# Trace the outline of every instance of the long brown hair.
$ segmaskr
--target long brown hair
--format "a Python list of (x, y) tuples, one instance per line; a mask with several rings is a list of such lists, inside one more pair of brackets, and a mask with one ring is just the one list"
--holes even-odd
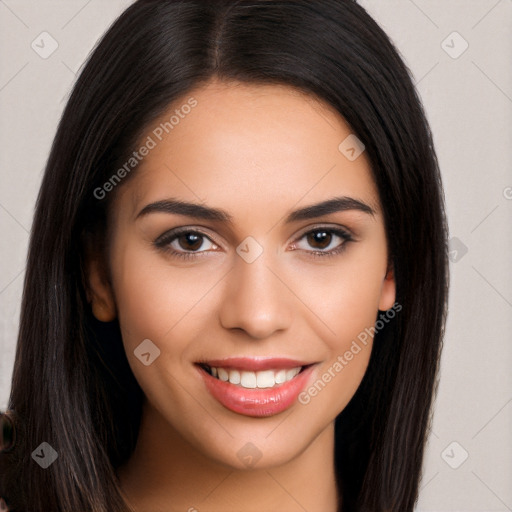
[[(175, 100), (211, 78), (265, 84), (285, 84), (302, 90), (328, 103), (343, 117), (366, 148), (383, 207), (389, 249), (395, 273), (398, 303), (403, 309), (377, 333), (367, 373), (353, 399), (336, 420), (336, 468), (345, 511), (412, 511), (416, 500), (426, 438), (428, 434), (446, 314), (447, 286), (447, 232), (440, 176), (430, 131), (409, 73), (390, 40), (359, 4), (350, 0), (218, 0), (139, 0), (125, 11), (102, 38), (80, 74), (59, 125), (39, 193), (31, 237), (25, 281), (20, 326), (9, 408), (16, 420), (17, 442), (13, 450), (0, 456), (3, 467), (1, 494), (12, 511), (49, 512), (126, 512), (116, 478), (116, 469), (131, 456), (137, 438), (143, 394), (128, 366), (117, 321), (104, 325), (93, 318), (85, 296), (83, 240), (89, 236), (100, 243), (112, 194), (99, 200), (93, 192), (108, 180), (134, 148), (142, 130)], [(44, 440), (58, 452), (58, 460), (43, 471), (30, 455)]]

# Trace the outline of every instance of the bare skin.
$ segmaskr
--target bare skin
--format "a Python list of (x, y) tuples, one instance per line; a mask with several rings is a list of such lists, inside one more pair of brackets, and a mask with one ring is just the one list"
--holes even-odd
[[(106, 265), (99, 256), (89, 261), (89, 294), (95, 316), (104, 321), (119, 318), (127, 358), (146, 397), (136, 451), (119, 473), (122, 488), (135, 511), (262, 512), (283, 511), (336, 512), (340, 495), (336, 487), (333, 455), (335, 419), (354, 395), (366, 371), (372, 347), (372, 338), (340, 368), (333, 366), (364, 330), (374, 325), (379, 310), (391, 309), (395, 301), (395, 281), (389, 266), (385, 230), (379, 197), (365, 153), (351, 162), (337, 147), (352, 131), (339, 115), (323, 103), (287, 87), (210, 82), (171, 107), (170, 113), (193, 95), (198, 105), (146, 156), (132, 176), (116, 190), (110, 218)], [(285, 357), (313, 364), (305, 390), (329, 373), (326, 385), (279, 413), (257, 418), (229, 410), (208, 392), (196, 362), (229, 357)], [(160, 211), (140, 212), (150, 204), (170, 199), (221, 209), (231, 216), (231, 222)], [(287, 217), (296, 210), (340, 197), (352, 198), (373, 211), (353, 207), (287, 222)], [(147, 338), (161, 351), (159, 357), (146, 367), (133, 352)], [(164, 246), (155, 243), (163, 234), (181, 226), (196, 234), (168, 237)], [(263, 253), (249, 263), (235, 250), (241, 246), (251, 252), (260, 247)], [(246, 246), (248, 236), (258, 244)], [(340, 228), (349, 239), (332, 231)]]

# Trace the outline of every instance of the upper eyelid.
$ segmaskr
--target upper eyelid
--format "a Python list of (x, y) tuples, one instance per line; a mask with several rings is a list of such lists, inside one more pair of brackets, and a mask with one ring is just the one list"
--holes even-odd
[(313, 231), (317, 231), (323, 229), (327, 231), (340, 232), (345, 232), (350, 235), (353, 236), (352, 230), (344, 226), (340, 225), (329, 225), (326, 223), (318, 223), (320, 224), (315, 224), (311, 226), (308, 226), (302, 230), (300, 235), (297, 235), (297, 237), (301, 237)]
[(185, 226), (181, 227), (177, 227), (169, 230), (165, 232), (156, 238), (155, 243), (158, 243), (159, 241), (177, 237), (182, 234), (187, 233), (196, 233), (206, 237), (210, 239), (214, 243), (218, 245), (218, 242), (216, 242), (214, 237), (209, 234), (203, 231), (208, 228), (201, 227), (201, 228), (190, 226), (192, 227)]

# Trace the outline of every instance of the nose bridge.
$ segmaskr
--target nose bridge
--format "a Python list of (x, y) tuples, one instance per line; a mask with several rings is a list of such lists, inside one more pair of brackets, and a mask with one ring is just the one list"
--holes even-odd
[(287, 329), (291, 322), (291, 307), (289, 294), (285, 287), (270, 269), (272, 265), (270, 255), (264, 252), (254, 260), (249, 262), (241, 256), (235, 258), (233, 271), (229, 273), (225, 296), (221, 306), (220, 319), (224, 328), (231, 329), (236, 328), (244, 330), (250, 337), (262, 339), (269, 336), (276, 331)]

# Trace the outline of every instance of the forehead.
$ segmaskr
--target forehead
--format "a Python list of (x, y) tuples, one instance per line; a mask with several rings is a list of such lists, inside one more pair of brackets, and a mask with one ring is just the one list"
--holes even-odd
[(364, 152), (353, 161), (339, 147), (343, 142), (354, 135), (344, 119), (328, 105), (290, 87), (279, 85), (261, 85), (212, 82), (193, 91), (171, 105), (165, 113), (148, 128), (141, 140), (153, 140), (152, 148), (139, 164), (133, 177), (120, 191), (121, 200), (129, 201), (133, 215), (147, 202), (163, 199), (170, 196), (198, 202), (207, 201), (227, 209), (276, 210), (337, 195), (353, 196), (372, 204), (375, 210), (379, 210), (378, 194), (372, 176), (369, 162)]

